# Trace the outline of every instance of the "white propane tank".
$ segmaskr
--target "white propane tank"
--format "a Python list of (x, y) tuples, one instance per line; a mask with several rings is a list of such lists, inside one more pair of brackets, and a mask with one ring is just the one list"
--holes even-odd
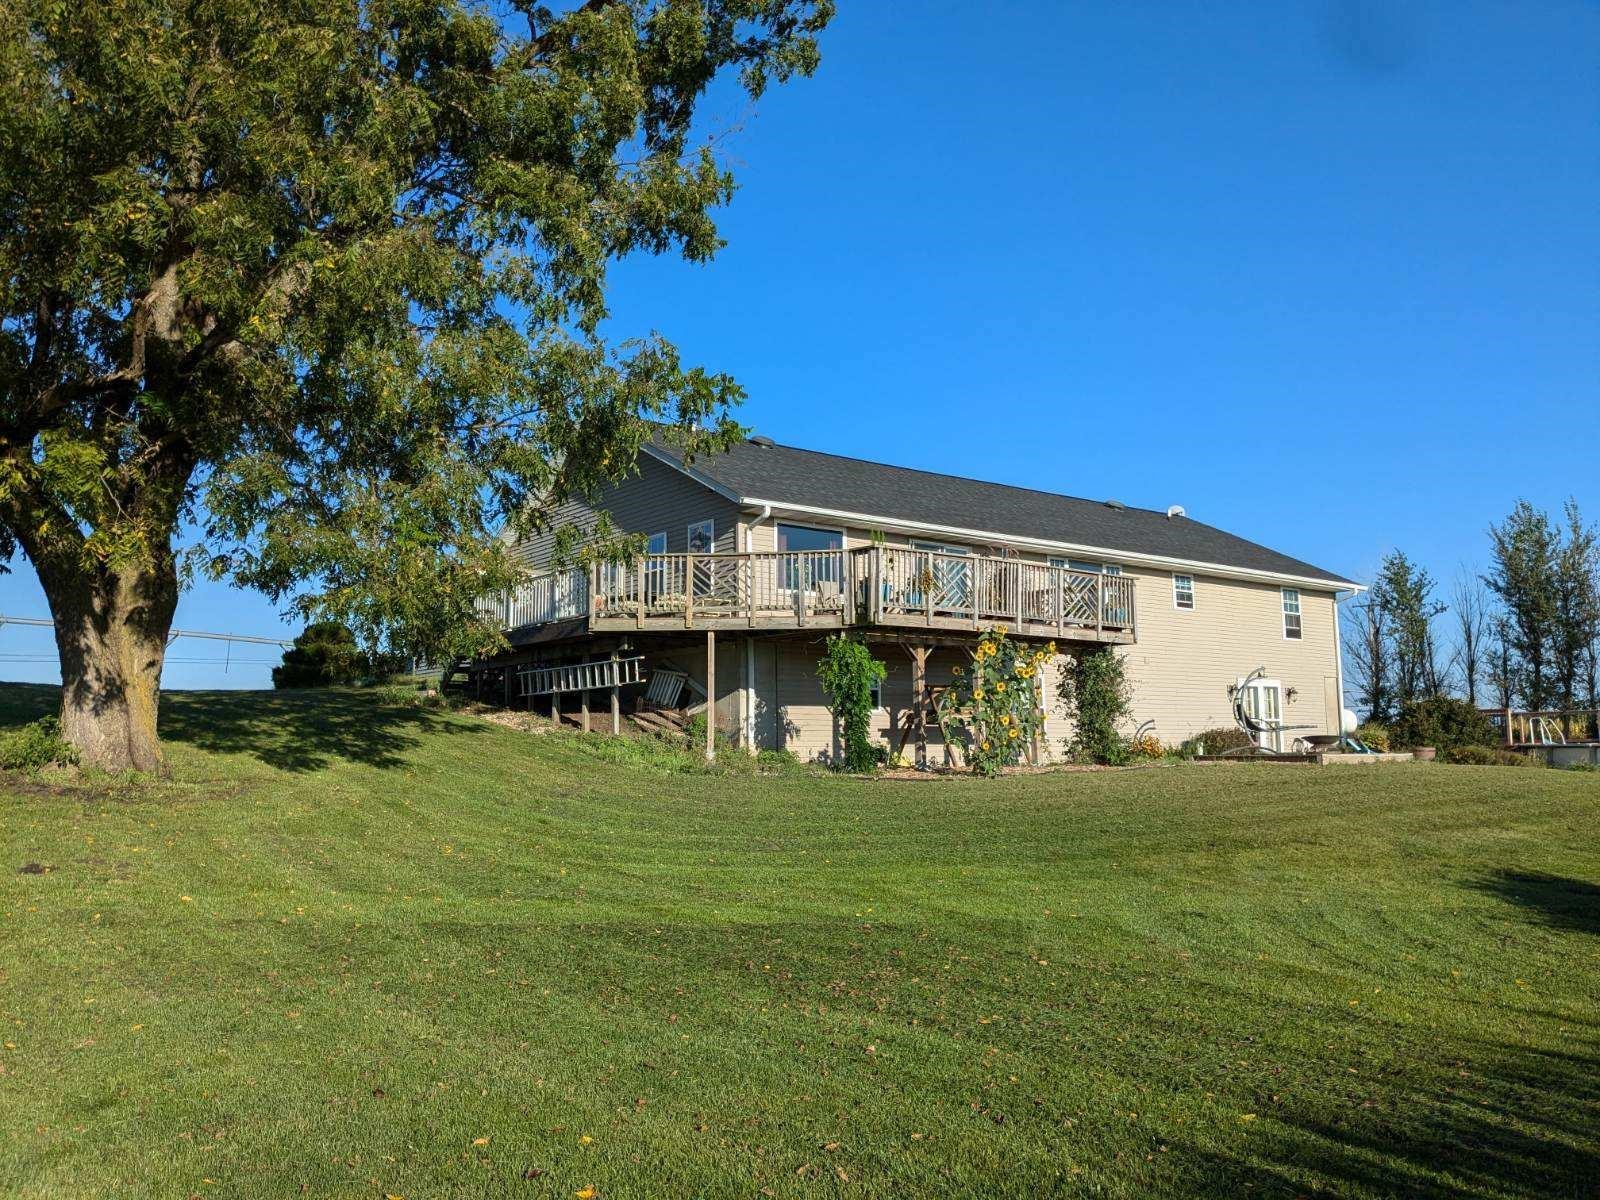
[(1358, 727), (1360, 723), (1355, 712), (1347, 708), (1343, 708), (1341, 713), (1342, 723), (1342, 733), (1349, 734), (1353, 733)]

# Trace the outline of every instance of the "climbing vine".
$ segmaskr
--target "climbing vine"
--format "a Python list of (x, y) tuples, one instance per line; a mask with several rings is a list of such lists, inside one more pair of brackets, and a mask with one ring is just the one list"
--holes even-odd
[(1075, 655), (1061, 673), (1057, 695), (1076, 730), (1065, 746), (1068, 756), (1075, 762), (1115, 765), (1125, 764), (1130, 758), (1130, 745), (1117, 728), (1130, 711), (1131, 691), (1126, 675), (1124, 658), (1108, 648), (1100, 648)]
[(870, 721), (873, 706), (871, 692), (886, 676), (887, 668), (881, 661), (874, 659), (864, 643), (841, 634), (828, 639), (826, 656), (818, 662), (818, 677), (830, 701), (830, 708), (841, 728), (843, 744), (843, 769), (853, 772), (870, 772), (877, 766), (878, 757), (870, 738)]
[(973, 654), (970, 668), (954, 668), (954, 682), (940, 695), (937, 710), (939, 724), (947, 745), (962, 745), (967, 763), (976, 774), (993, 777), (1005, 767), (1018, 764), (1044, 722), (1039, 697), (1039, 672), (1055, 653), (1055, 643), (1034, 651), (1011, 640), (1003, 629), (995, 627), (984, 634)]

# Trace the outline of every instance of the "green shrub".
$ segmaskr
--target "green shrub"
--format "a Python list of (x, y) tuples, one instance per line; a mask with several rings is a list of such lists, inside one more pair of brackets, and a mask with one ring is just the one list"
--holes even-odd
[(1107, 765), (1124, 765), (1132, 755), (1128, 742), (1118, 730), (1118, 725), (1128, 716), (1131, 706), (1131, 688), (1126, 678), (1125, 657), (1103, 648), (1074, 655), (1059, 676), (1058, 696), (1068, 717), (1074, 723), (1075, 733), (1065, 746), (1071, 761)]
[(1530, 756), (1498, 747), (1468, 744), (1450, 747), (1439, 752), (1440, 761), (1456, 765), (1509, 766), (1531, 766), (1537, 764)]
[(61, 725), (58, 717), (48, 716), (0, 735), (0, 769), (34, 771), (49, 765), (75, 765), (78, 760), (77, 750), (61, 738)]
[(1420, 746), (1432, 746), (1440, 751), (1469, 746), (1492, 747), (1500, 743), (1500, 735), (1485, 715), (1469, 702), (1451, 697), (1436, 696), (1413, 701), (1405, 705), (1389, 727), (1391, 745), (1407, 749)]
[(1220, 727), (1203, 731), (1184, 743), (1179, 752), (1184, 758), (1202, 754), (1209, 756), (1246, 748), (1255, 744), (1252, 739), (1237, 727)]
[(1565, 769), (1572, 771), (1583, 773), (1600, 773), (1600, 764), (1594, 763), (1576, 762), (1568, 765)]
[(1381, 753), (1390, 751), (1392, 746), (1389, 727), (1381, 722), (1370, 720), (1358, 726), (1352, 736), (1372, 751)]
[(358, 647), (354, 634), (336, 621), (311, 623), (295, 640), (292, 648), (284, 652), (282, 665), (272, 668), (273, 687), (280, 689), (325, 687), (358, 682), (372, 675), (372, 662)]
[(873, 658), (866, 644), (841, 633), (828, 639), (826, 655), (818, 662), (818, 678), (829, 699), (831, 711), (841, 727), (843, 746), (841, 769), (856, 773), (866, 773), (875, 770), (880, 761), (870, 737), (870, 725), (873, 708), (871, 692), (885, 678), (887, 671), (885, 664)]

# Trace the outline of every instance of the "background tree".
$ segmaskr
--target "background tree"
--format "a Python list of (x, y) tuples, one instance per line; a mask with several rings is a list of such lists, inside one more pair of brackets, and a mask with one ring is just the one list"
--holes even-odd
[[(1564, 536), (1555, 562), (1554, 615), (1551, 630), (1551, 658), (1554, 687), (1561, 708), (1576, 709), (1585, 693), (1591, 653), (1600, 634), (1600, 545), (1594, 527), (1585, 523), (1575, 500), (1569, 499), (1564, 507), (1565, 523)], [(1586, 689), (1592, 694), (1592, 683)]]
[(1389, 715), (1391, 699), (1392, 661), (1389, 625), (1385, 610), (1369, 592), (1364, 599), (1346, 606), (1348, 628), (1345, 635), (1350, 681), (1367, 719), (1381, 721)]
[(1551, 629), (1556, 616), (1557, 566), (1559, 536), (1546, 515), (1522, 499), (1502, 524), (1490, 526), (1492, 565), (1486, 581), (1499, 600), (1503, 613), (1501, 632), (1506, 653), (1506, 665), (1513, 691), (1529, 709), (1546, 708), (1552, 696), (1549, 655)]
[(1508, 710), (1514, 706), (1516, 687), (1516, 670), (1512, 648), (1512, 641), (1504, 614), (1494, 614), (1490, 620), (1490, 638), (1487, 655), (1488, 661), (1488, 679), (1495, 707)]
[(1462, 571), (1454, 584), (1452, 595), (1456, 643), (1452, 657), (1452, 666), (1459, 677), (1466, 701), (1475, 706), (1480, 703), (1480, 688), (1484, 682), (1491, 634), (1491, 619), (1482, 581), (1474, 572)]
[(512, 583), (517, 571), (494, 534), (538, 525), (554, 503), (629, 469), (654, 417), (671, 423), (691, 452), (731, 440), (734, 381), (689, 367), (658, 337), (612, 346), (601, 337), (610, 261), (638, 250), (707, 260), (721, 244), (712, 216), (734, 185), (707, 145), (691, 146), (693, 112), (712, 79), (733, 70), (749, 94), (814, 67), (829, 0), (587, 0), (562, 10), (515, 3), (499, 13), (451, 0), (369, 0), (364, 4), (17, 0), (0, 9), (0, 561), (21, 550), (37, 572), (56, 622), (65, 734), (89, 764), (157, 768), (156, 703), (165, 642), (180, 588), (179, 528), (194, 529), (197, 568), (351, 627), (365, 643), (404, 652), (471, 652), (499, 636), (476, 614), (475, 599)]
[(1424, 697), (1438, 694), (1442, 685), (1433, 621), (1445, 608), (1432, 597), (1434, 582), (1426, 570), (1412, 563), (1402, 551), (1394, 550), (1383, 559), (1371, 593), (1371, 601), (1383, 611), (1390, 648), (1389, 661), (1393, 668), (1391, 696), (1394, 707), (1404, 705)]

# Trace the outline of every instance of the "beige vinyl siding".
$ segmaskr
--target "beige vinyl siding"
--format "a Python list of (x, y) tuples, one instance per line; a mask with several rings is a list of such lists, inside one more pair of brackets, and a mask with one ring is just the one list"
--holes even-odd
[[(822, 641), (787, 640), (776, 643), (776, 705), (779, 746), (806, 760), (831, 761), (841, 753), (840, 734), (816, 674), (816, 664), (825, 649)], [(882, 706), (872, 714), (871, 735), (891, 745), (912, 704), (912, 668), (910, 658), (900, 646), (876, 641), (872, 647), (874, 655), (884, 662), (888, 671), (881, 690)], [(944, 685), (953, 679), (952, 667), (971, 660), (964, 651), (940, 648), (928, 657), (929, 685)], [(929, 761), (937, 765), (944, 761), (942, 740), (936, 724), (928, 727)], [(758, 683), (757, 713), (770, 702)], [(757, 744), (764, 747), (772, 744), (759, 738)]]
[(1155, 736), (1172, 746), (1206, 729), (1235, 726), (1228, 686), (1260, 666), (1283, 686), (1285, 724), (1313, 726), (1303, 733), (1332, 733), (1337, 729), (1335, 611), (1332, 593), (1299, 589), (1302, 615), (1302, 637), (1297, 640), (1284, 638), (1281, 588), (1277, 585), (1216, 578), (1193, 572), (1195, 609), (1182, 611), (1174, 607), (1171, 573), (1136, 567), (1123, 572), (1135, 578), (1136, 644), (1123, 648), (1133, 689), (1133, 723), (1153, 718)]
[[(1196, 608), (1190, 612), (1173, 608), (1170, 572), (1124, 568), (1135, 581), (1138, 642), (1114, 649), (1126, 657), (1134, 697), (1126, 734), (1148, 718), (1154, 721), (1154, 735), (1171, 747), (1206, 729), (1234, 727), (1229, 686), (1260, 665), (1283, 686), (1285, 723), (1312, 727), (1286, 734), (1285, 747), (1297, 732), (1332, 733), (1337, 721), (1333, 594), (1300, 589), (1303, 637), (1297, 641), (1283, 637), (1282, 598), (1279, 586), (1195, 575)], [(756, 710), (776, 709), (778, 729), (758, 736), (758, 745), (768, 746), (775, 731), (783, 747), (806, 759), (829, 759), (839, 754), (838, 733), (814, 670), (822, 642), (789, 640), (775, 644), (775, 696), (761, 673)], [(911, 704), (911, 666), (905, 651), (893, 643), (875, 642), (872, 649), (889, 669), (883, 690), (884, 708), (873, 714), (873, 734), (887, 741)], [(1073, 731), (1055, 698), (1062, 657), (1044, 673), (1046, 758), (1057, 761)], [(929, 684), (949, 683), (954, 665), (970, 661), (964, 650), (939, 648), (929, 658)], [(943, 763), (943, 750), (936, 727), (929, 726), (930, 762)]]
[(594, 523), (596, 509), (606, 511), (620, 531), (647, 534), (666, 532), (668, 552), (686, 552), (688, 525), (708, 518), (715, 522), (716, 551), (729, 552), (744, 548), (740, 544), (741, 515), (737, 504), (649, 455), (640, 455), (639, 473), (604, 489), (594, 506), (573, 500), (558, 508), (550, 530), (527, 540), (517, 547), (517, 555), (531, 567), (538, 568), (548, 564), (556, 528), (567, 523), (586, 529)]

